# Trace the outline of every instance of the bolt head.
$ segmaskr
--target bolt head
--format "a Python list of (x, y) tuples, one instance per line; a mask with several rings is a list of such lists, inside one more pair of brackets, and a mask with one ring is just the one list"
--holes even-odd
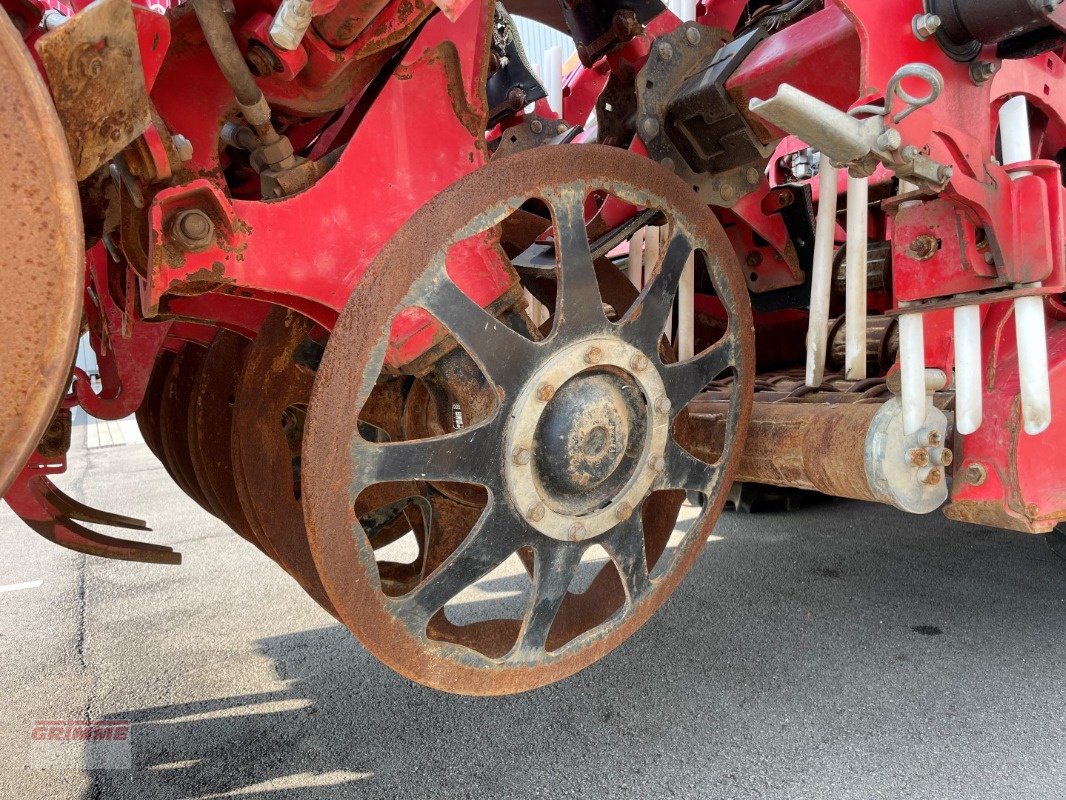
[(602, 349), (594, 346), (589, 348), (584, 355), (584, 360), (586, 364), (592, 365), (600, 363), (603, 359), (604, 355)]
[(662, 456), (654, 455), (650, 457), (648, 464), (652, 472), (657, 473), (661, 473), (665, 471), (666, 467), (666, 463)]
[(660, 129), (660, 123), (653, 117), (646, 117), (642, 122), (641, 127), (645, 136), (652, 138), (658, 136)]
[(568, 532), (569, 536), (572, 541), (578, 541), (585, 535), (586, 529), (584, 525), (579, 522), (575, 522), (570, 528)]
[(661, 415), (667, 415), (671, 409), (671, 403), (668, 397), (664, 396), (661, 396), (656, 399), (654, 406), (656, 412)]
[(942, 434), (938, 431), (933, 430), (928, 432), (927, 440), (929, 445), (935, 447), (941, 446), (943, 442)]
[(540, 134), (543, 130), (543, 125), (542, 121), (538, 119), (531, 120), (530, 127), (531, 131), (535, 134)]
[(549, 402), (554, 396), (556, 390), (554, 386), (547, 383), (539, 385), (537, 392), (537, 399), (543, 402)]
[(672, 45), (667, 42), (660, 42), (657, 46), (657, 52), (660, 58), (664, 61), (669, 61), (673, 58), (674, 52)]
[(974, 486), (980, 486), (984, 484), (987, 479), (987, 472), (984, 466), (979, 463), (971, 463), (965, 471), (965, 480), (970, 484)]
[(971, 80), (975, 85), (982, 85), (992, 78), (999, 70), (999, 65), (993, 62), (978, 60), (970, 64), (969, 68), (969, 72)]
[(647, 369), (650, 365), (650, 361), (646, 355), (638, 354), (633, 356), (630, 362), (630, 365), (634, 372), (641, 372)]
[(908, 462), (914, 466), (921, 468), (929, 465), (930, 460), (929, 451), (921, 447), (912, 449), (907, 453)]
[(914, 17), (912, 25), (913, 31), (917, 38), (924, 41), (930, 38), (938, 31), (942, 24), (942, 20), (939, 16), (932, 14), (919, 14)]
[(516, 466), (525, 466), (531, 463), (532, 455), (531, 451), (527, 448), (521, 447), (516, 447), (513, 452), (513, 460)]
[(902, 144), (902, 138), (898, 130), (893, 128), (887, 130), (878, 137), (877, 144), (881, 150), (892, 151), (899, 149)]
[(171, 230), (173, 238), (180, 247), (187, 251), (204, 250), (210, 243), (214, 237), (214, 225), (210, 218), (200, 209), (188, 209), (178, 213), (174, 220)]
[(693, 26), (686, 29), (686, 39), (690, 45), (696, 46), (702, 41), (702, 35), (700, 31), (697, 27)]
[(621, 503), (615, 511), (615, 517), (619, 522), (623, 522), (629, 519), (632, 515), (634, 511), (632, 505), (626, 502)]
[(540, 502), (534, 504), (527, 510), (527, 518), (534, 522), (540, 522), (544, 517), (546, 513), (546, 507)]

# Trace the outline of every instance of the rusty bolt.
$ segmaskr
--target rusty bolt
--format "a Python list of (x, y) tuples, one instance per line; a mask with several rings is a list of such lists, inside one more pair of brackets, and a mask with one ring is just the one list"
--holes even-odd
[(511, 87), (511, 89), (508, 94), (508, 104), (511, 109), (516, 111), (522, 109), (528, 104), (527, 100), (528, 96), (526, 92), (520, 87)]
[(945, 467), (950, 466), (953, 462), (953, 454), (950, 449), (942, 448), (933, 448), (931, 455), (931, 459), (934, 464)]
[(634, 511), (632, 505), (626, 502), (622, 502), (615, 510), (615, 517), (619, 522), (623, 522), (629, 519), (632, 515)]
[(537, 392), (537, 398), (541, 401), (547, 403), (553, 398), (556, 390), (554, 386), (547, 383), (539, 385)]
[(919, 471), (918, 476), (920, 482), (932, 486), (940, 484), (943, 479), (943, 474), (941, 469), (936, 467), (928, 467)]
[(531, 462), (532, 454), (528, 448), (520, 447), (516, 447), (513, 452), (513, 461), (518, 466), (526, 466)]
[(748, 252), (746, 259), (746, 264), (752, 268), (760, 266), (764, 260), (762, 254), (757, 251)]
[(916, 260), (922, 261), (932, 259), (940, 249), (940, 243), (937, 238), (929, 234), (922, 234), (915, 238), (908, 249), (911, 256)]
[(720, 195), (723, 200), (730, 203), (736, 196), (736, 190), (730, 183), (724, 183), (720, 189)]
[(926, 41), (931, 37), (940, 29), (942, 22), (941, 18), (934, 14), (926, 14), (915, 15), (912, 24), (912, 29), (915, 36), (922, 41)]
[(665, 461), (660, 455), (652, 455), (649, 460), (649, 467), (652, 472), (659, 473), (665, 471), (666, 465)]
[(545, 507), (542, 503), (538, 502), (528, 508), (527, 515), (528, 519), (534, 522), (539, 522), (544, 518), (546, 511)]
[(530, 123), (530, 128), (533, 133), (540, 135), (543, 131), (543, 124), (541, 120), (537, 119), (533, 119)]
[(927, 439), (928, 444), (933, 447), (940, 447), (943, 442), (943, 438), (940, 432), (934, 430), (928, 432)]
[(283, 72), (283, 65), (276, 54), (260, 42), (251, 42), (245, 55), (246, 63), (254, 76), (259, 77), (268, 76), (275, 72)]
[(209, 246), (214, 237), (214, 225), (206, 213), (198, 209), (188, 209), (178, 213), (175, 218), (171, 227), (171, 234), (173, 239), (183, 250), (190, 251), (202, 250)]
[(987, 472), (984, 466), (980, 463), (975, 462), (969, 465), (965, 472), (965, 480), (970, 484), (976, 487), (984, 484), (987, 479)]
[(637, 372), (641, 372), (647, 369), (650, 365), (650, 360), (643, 354), (638, 353), (631, 358), (630, 365), (633, 371)]
[(572, 541), (579, 541), (586, 531), (585, 526), (579, 522), (573, 523), (568, 532), (569, 536)]
[(668, 42), (662, 41), (657, 46), (657, 53), (663, 61), (669, 61), (673, 58), (674, 52), (672, 45)]
[(604, 354), (601, 348), (595, 346), (588, 348), (584, 355), (584, 360), (586, 364), (592, 365), (600, 363), (603, 359)]
[(756, 167), (750, 167), (745, 174), (748, 183), (753, 186), (757, 186), (760, 182), (762, 178), (762, 174)]
[(690, 45), (695, 46), (699, 45), (702, 39), (702, 35), (698, 27), (693, 26), (686, 29), (686, 39)]
[(970, 80), (976, 85), (982, 85), (992, 78), (999, 70), (999, 66), (993, 62), (978, 60), (970, 64), (969, 69)]
[(907, 456), (907, 460), (912, 465), (921, 468), (927, 467), (930, 462), (930, 457), (929, 452), (925, 448), (917, 447), (908, 451)]
[(612, 21), (612, 29), (616, 37), (622, 42), (627, 42), (639, 35), (642, 31), (642, 27), (635, 12), (629, 9), (622, 9), (615, 12)]
[(1026, 507), (1026, 515), (1031, 519), (1036, 519), (1039, 517), (1040, 513), (1039, 507), (1035, 504), (1028, 504)]
[(662, 415), (667, 415), (671, 409), (671, 403), (668, 397), (664, 395), (656, 399), (654, 406), (656, 412)]
[(192, 144), (186, 137), (180, 134), (175, 134), (172, 138), (172, 143), (179, 158), (183, 162), (188, 161), (192, 159), (194, 153)]

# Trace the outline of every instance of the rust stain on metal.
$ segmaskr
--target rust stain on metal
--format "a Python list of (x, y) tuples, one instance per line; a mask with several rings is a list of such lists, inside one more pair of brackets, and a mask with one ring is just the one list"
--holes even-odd
[(62, 25), (38, 39), (36, 48), (48, 77), (58, 114), (64, 128), (78, 180), (85, 179), (143, 133), (152, 120), (151, 107), (145, 84), (132, 7), (127, 0), (97, 0)]

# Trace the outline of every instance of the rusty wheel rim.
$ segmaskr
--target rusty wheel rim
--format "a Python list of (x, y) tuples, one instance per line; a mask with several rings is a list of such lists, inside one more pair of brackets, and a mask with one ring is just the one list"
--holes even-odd
[(0, 280), (5, 288), (4, 312), (0, 314), (0, 336), (4, 342), (0, 364), (5, 379), (0, 384), (0, 495), (9, 487), (47, 427), (68, 380), (79, 329), (84, 278), (84, 240), (78, 192), (69, 150), (50, 96), (23, 41), (6, 14), (0, 13), (0, 95), (5, 101), (0, 120), (0, 183), (5, 187), (0, 233), (4, 256), (0, 263)]
[[(724, 504), (750, 416), (754, 343), (750, 308), (740, 266), (717, 219), (680, 180), (647, 160), (609, 147), (547, 147), (495, 162), (446, 190), (411, 219), (374, 261), (334, 329), (315, 386), (305, 444), (305, 503), (311, 547), (324, 582), (343, 621), (373, 654), (403, 675), (431, 687), (456, 693), (489, 695), (519, 692), (557, 681), (597, 661), (636, 631), (666, 600), (695, 561)], [(570, 361), (599, 349), (596, 359), (639, 386), (646, 402), (633, 417), (648, 420), (648, 430), (638, 441), (639, 465), (604, 506), (571, 515), (584, 523), (582, 531), (564, 528), (571, 520), (557, 508), (531, 512), (514, 476), (525, 460), (510, 452), (542, 376), (589, 377)], [(445, 437), (401, 443), (372, 444), (359, 435), (359, 415), (381, 372), (394, 313), (410, 306), (428, 310), (475, 359), (502, 398), (495, 416)], [(463, 294), (447, 276), (445, 251), (452, 245), (494, 227), (533, 197), (550, 205), (561, 259), (558, 322), (547, 342), (533, 343), (496, 320)], [(490, 498), (484, 514), (444, 562), (406, 595), (388, 597), (382, 590), (372, 552), (351, 504), (365, 486), (415, 475), (426, 481), (448, 480), (485, 486)], [(586, 197), (595, 189), (639, 206), (669, 212), (672, 235), (658, 274), (617, 327), (605, 318), (583, 217)], [(659, 341), (685, 260), (692, 250), (702, 252), (719, 297), (732, 314), (724, 339), (693, 360), (666, 368), (659, 354)], [(535, 563), (531, 597), (520, 620), (490, 621), (460, 636), (442, 612), (446, 601), (519, 551), (532, 551)], [(669, 432), (690, 399), (727, 367), (736, 373), (726, 446), (717, 465), (705, 465), (682, 448)], [(642, 528), (645, 497), (661, 491), (701, 490), (706, 499), (698, 520), (671, 551), (652, 561)], [(603, 604), (619, 593), (600, 574), (585, 593), (569, 593), (570, 577), (583, 549), (596, 543), (606, 550), (623, 586), (621, 605), (604, 619)], [(648, 485), (630, 510), (621, 502), (631, 487)], [(647, 395), (661, 386), (672, 403), (668, 406)], [(639, 353), (650, 363), (627, 367)], [(617, 515), (612, 526), (604, 509)]]
[(220, 518), (219, 511), (204, 487), (200, 484), (193, 466), (189, 433), (189, 420), (193, 391), (198, 381), (206, 352), (203, 346), (187, 343), (175, 356), (163, 382), (160, 400), (158, 421), (159, 439), (163, 461), (180, 489), (211, 515)]

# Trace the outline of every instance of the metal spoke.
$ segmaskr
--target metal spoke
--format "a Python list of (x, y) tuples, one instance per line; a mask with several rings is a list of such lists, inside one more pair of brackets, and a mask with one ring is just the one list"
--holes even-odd
[(672, 438), (668, 443), (665, 458), (667, 469), (656, 488), (663, 489), (680, 489), (698, 491), (706, 493), (717, 477), (718, 467), (707, 464), (686, 451)]
[(679, 411), (716, 379), (734, 364), (734, 349), (732, 340), (728, 336), (691, 360), (679, 364), (667, 365), (663, 376), (672, 408)]
[(498, 385), (520, 381), (523, 376), (522, 366), (534, 363), (537, 356), (537, 344), (501, 322), (469, 297), (450, 280), (442, 266), (440, 270), (443, 276), (420, 304), (442, 323), (452, 335), (474, 358), (485, 371), (489, 380)]
[(549, 632), (565, 597), (585, 548), (581, 545), (553, 542), (544, 542), (537, 547), (533, 579), (533, 594), (530, 600), (515, 652), (541, 651), (545, 648)]
[(500, 426), (494, 419), (484, 423), (439, 437), (391, 443), (373, 444), (357, 436), (352, 439), (351, 456), (356, 478), (354, 484), (361, 489), (374, 484), (400, 482), (413, 480), (458, 482), (492, 486), (497, 482), (500, 469), (498, 461), (499, 443), (501, 436)]
[(555, 192), (547, 194), (544, 198), (552, 208), (556, 251), (559, 264), (559, 277), (560, 285), (557, 295), (556, 329), (581, 330), (603, 326), (606, 322), (584, 216), (586, 194), (583, 189), (575, 187), (562, 187)]
[(526, 526), (517, 517), (506, 511), (504, 506), (491, 503), (460, 545), (430, 576), (409, 593), (391, 601), (395, 613), (422, 632), (432, 616), (454, 597), (489, 573), (527, 543)]
[(615, 528), (601, 544), (604, 549), (615, 563), (627, 594), (627, 601), (630, 605), (640, 598), (650, 587), (641, 509), (638, 509), (628, 520)]
[(641, 343), (648, 349), (656, 348), (662, 335), (675, 298), (682, 273), (693, 250), (692, 243), (679, 231), (672, 238), (662, 259), (656, 276), (644, 289), (621, 323), (627, 328), (629, 340)]

